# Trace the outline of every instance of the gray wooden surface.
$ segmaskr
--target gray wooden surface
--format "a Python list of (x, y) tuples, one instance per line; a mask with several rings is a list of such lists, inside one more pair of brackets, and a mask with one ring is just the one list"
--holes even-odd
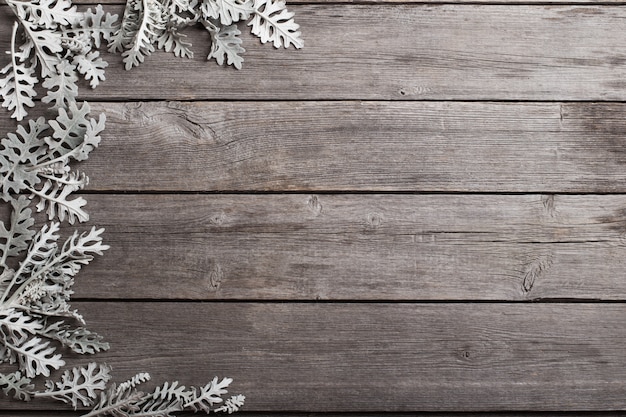
[[(95, 111), (108, 114), (102, 146), (80, 167), (92, 180), (86, 195), (92, 225), (104, 226), (110, 250), (81, 273), (76, 284), (76, 304), (91, 326), (109, 339), (113, 349), (98, 357), (111, 364), (119, 381), (143, 369), (157, 380), (178, 379), (184, 384), (201, 384), (216, 375), (234, 377), (233, 391), (248, 395), (244, 416), (322, 417), (425, 416), (525, 416), (617, 415), (626, 408), (626, 9), (623, 1), (393, 1), (298, 0), (292, 7), (306, 40), (303, 51), (279, 51), (259, 45), (247, 35), (244, 70), (236, 71), (204, 62), (206, 33), (191, 31), (198, 58), (187, 61), (157, 53), (138, 69), (124, 73), (119, 58), (109, 56), (108, 81), (94, 91), (81, 89)], [(0, 416), (77, 416), (49, 403), (24, 404), (2, 400)], [(7, 49), (10, 26), (6, 7), (0, 7), (0, 50)], [(0, 116), (2, 133), (14, 129), (4, 112)]]

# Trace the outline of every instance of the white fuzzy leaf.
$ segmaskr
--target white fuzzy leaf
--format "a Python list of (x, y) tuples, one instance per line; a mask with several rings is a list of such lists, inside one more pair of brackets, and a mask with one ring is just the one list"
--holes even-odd
[(237, 411), (244, 405), (245, 401), (245, 396), (241, 395), (235, 395), (225, 401), (223, 406), (219, 407), (220, 408), (215, 409), (215, 412), (227, 412), (229, 415)]
[(43, 328), (43, 325), (37, 320), (20, 311), (10, 308), (11, 309), (0, 310), (0, 328), (3, 334), (11, 340), (15, 344), (22, 344), (26, 339), (35, 335)]
[(227, 27), (219, 28), (218, 32), (212, 34), (212, 39), (213, 39), (211, 51), (207, 58), (208, 59), (214, 58), (220, 66), (226, 63), (233, 66), (238, 69), (242, 69), (242, 64), (244, 60), (241, 54), (245, 52), (245, 49), (241, 46), (242, 40), (238, 37), (241, 33), (235, 24)]
[(149, 373), (142, 372), (137, 374), (128, 380), (120, 384), (117, 390), (118, 394), (119, 393), (130, 390), (135, 388), (139, 385), (146, 382), (150, 381), (151, 377)]
[(35, 52), (36, 61), (39, 63), (42, 77), (48, 77), (56, 71), (56, 67), (61, 61), (61, 60), (58, 54), (63, 51), (63, 40), (61, 32), (50, 30), (40, 30), (34, 31), (25, 26), (25, 32), (30, 38), (33, 43), (33, 49)]
[(287, 11), (285, 2), (281, 0), (254, 0), (254, 14), (248, 25), (252, 27), (252, 33), (260, 37), (262, 43), (273, 42), (274, 47), (279, 48), (283, 46), (286, 48), (292, 45), (296, 48), (303, 48), (303, 41), (299, 30), (299, 26), (293, 19), (294, 13)]
[(36, 207), (38, 212), (45, 210), (48, 215), (49, 221), (58, 218), (62, 223), (67, 217), (69, 224), (73, 224), (77, 220), (80, 222), (85, 222), (89, 220), (89, 216), (82, 208), (87, 202), (82, 196), (69, 201), (69, 195), (80, 188), (69, 185), (61, 185), (48, 179), (39, 190), (31, 190), (34, 196), (38, 196), (40, 200)]
[(106, 385), (110, 378), (110, 372), (111, 368), (108, 365), (91, 362), (87, 367), (75, 367), (70, 370), (66, 370), (61, 376), (61, 380), (55, 383), (49, 380), (46, 384), (48, 388), (45, 392), (36, 393), (35, 397), (43, 398), (48, 397), (70, 404), (76, 409), (80, 403), (84, 406), (88, 406), (92, 405), (100, 392), (106, 389)]
[(229, 392), (225, 389), (232, 383), (232, 378), (225, 378), (220, 381), (216, 376), (212, 381), (200, 389), (198, 393), (194, 387), (193, 392), (193, 398), (185, 404), (185, 408), (189, 408), (195, 411), (203, 411), (208, 414), (213, 409), (210, 407), (223, 402), (221, 396)]
[(20, 368), (24, 370), (27, 377), (33, 378), (39, 375), (50, 376), (50, 369), (58, 369), (66, 364), (62, 359), (60, 354), (55, 354), (55, 347), (49, 347), (50, 342), (46, 342), (38, 337), (33, 337), (28, 339), (23, 343), (19, 345), (14, 345), (8, 344), (6, 345), (18, 355), (18, 360), (20, 364)]
[(186, 40), (187, 36), (179, 32), (174, 28), (172, 28), (163, 32), (157, 40), (157, 47), (167, 52), (173, 52), (176, 57), (193, 58), (193, 52), (190, 48), (192, 46), (190, 42)]
[(34, 74), (34, 69), (22, 63), (16, 63), (5, 66), (0, 72), (6, 76), (0, 80), (0, 95), (3, 99), (2, 106), (13, 112), (12, 117), (19, 121), (23, 120), (27, 113), (26, 107), (34, 107), (34, 103), (32, 99), (36, 96), (36, 92), (34, 88), (38, 81)]
[(137, 66), (144, 61), (146, 56), (150, 55), (155, 49), (154, 45), (159, 37), (165, 29), (165, 23), (163, 20), (163, 12), (161, 4), (156, 0), (144, 0), (140, 3), (136, 4), (141, 7), (137, 29), (127, 50), (122, 53), (123, 61), (125, 65), (125, 69), (129, 70), (135, 66)]
[(18, 8), (18, 14), (23, 18), (34, 25), (39, 27), (43, 27), (47, 29), (55, 29), (60, 25), (66, 26), (78, 22), (82, 17), (82, 13), (77, 12), (76, 7), (71, 5), (71, 1), (67, 0), (35, 0), (31, 1), (15, 0), (7, 0), (7, 3), (14, 8)]
[(86, 80), (90, 81), (91, 88), (94, 89), (98, 86), (100, 82), (105, 80), (105, 69), (109, 64), (101, 58), (98, 51), (93, 51), (83, 55), (76, 55), (72, 62), (83, 76)]
[(140, 25), (141, 11), (141, 0), (127, 0), (124, 13), (120, 27), (111, 37), (108, 44), (108, 50), (112, 53), (119, 53), (129, 48)]
[(83, 29), (85, 29), (92, 39), (96, 48), (101, 47), (101, 40), (110, 41), (113, 37), (113, 36), (120, 28), (117, 21), (118, 20), (118, 16), (104, 11), (102, 5), (98, 4), (93, 12), (89, 7), (84, 14), (84, 18), (79, 21), (77, 26)]
[(140, 410), (139, 404), (144, 397), (144, 393), (131, 388), (127, 389), (119, 389), (114, 382), (108, 390), (100, 393), (100, 401), (94, 406), (89, 415), (95, 417), (105, 416), (122, 417), (129, 417)]
[(81, 107), (76, 104), (70, 104), (68, 111), (63, 108), (59, 109), (59, 114), (55, 120), (48, 122), (54, 131), (52, 138), (46, 138), (46, 141), (53, 155), (58, 156), (62, 156), (71, 152), (79, 146), (83, 142), (85, 134), (89, 125), (88, 115), (90, 111), (90, 105), (85, 102)]
[(49, 225), (43, 225), (41, 229), (37, 232), (30, 245), (26, 259), (20, 263), (20, 270), (22, 273), (17, 278), (17, 283), (19, 284), (25, 281), (25, 275), (33, 270), (33, 269), (45, 264), (53, 256), (57, 249), (57, 242), (59, 238), (59, 223), (54, 222)]
[(11, 201), (11, 193), (18, 193), (23, 190), (31, 188), (41, 181), (36, 170), (30, 168), (46, 155), (45, 139), (40, 136), (49, 128), (44, 118), (40, 117), (35, 121), (31, 120), (28, 124), (28, 129), (22, 125), (18, 126), (15, 134), (11, 133), (7, 134), (7, 138), (1, 140), (0, 165), (0, 182), (2, 198), (6, 201)]
[(20, 254), (23, 250), (27, 249), (30, 241), (36, 233), (30, 229), (34, 223), (28, 199), (24, 196), (20, 196), (16, 199), (11, 201), (12, 211), (8, 229), (5, 224), (0, 222), (0, 240), (4, 241), (0, 249), (1, 259), (4, 260), (8, 257), (16, 256)]
[(185, 402), (190, 399), (191, 392), (186, 391), (185, 387), (178, 385), (177, 380), (172, 383), (166, 382), (161, 386), (157, 387), (153, 393), (140, 405), (140, 409), (138, 413), (143, 416), (156, 417), (161, 417), (170, 416), (173, 412), (183, 411)]
[(76, 98), (78, 94), (78, 87), (76, 83), (79, 80), (75, 73), (76, 67), (63, 59), (56, 67), (56, 71), (44, 80), (42, 85), (48, 90), (46, 97), (42, 98), (43, 103), (54, 104), (51, 108), (56, 109), (66, 107), (76, 102)]
[(17, 371), (9, 374), (4, 374), (0, 373), (0, 386), (5, 394), (5, 395), (10, 396), (13, 391), (13, 398), (19, 400), (26, 401), (30, 401), (33, 392), (35, 388), (30, 379), (22, 375), (21, 371)]
[(254, 10), (254, 4), (252, 0), (203, 0), (200, 8), (203, 19), (219, 19), (222, 25), (230, 25), (236, 22), (248, 19), (250, 15)]
[(83, 139), (83, 141), (73, 154), (74, 159), (78, 161), (82, 161), (87, 159), (90, 152), (98, 146), (101, 140), (100, 133), (105, 129), (106, 115), (103, 113), (99, 115), (98, 120), (91, 118), (88, 123), (86, 129)]

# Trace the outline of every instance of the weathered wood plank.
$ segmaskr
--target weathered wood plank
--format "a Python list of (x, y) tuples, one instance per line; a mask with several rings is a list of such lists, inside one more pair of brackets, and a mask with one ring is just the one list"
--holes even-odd
[(75, 286), (77, 298), (136, 299), (354, 300), (496, 300), (581, 299), (626, 300), (626, 214), (626, 196), (567, 196), (429, 195), (407, 196), (379, 195), (202, 195), (89, 195), (88, 210), (92, 216), (90, 224), (107, 228), (104, 236), (111, 249), (81, 273)]
[(247, 411), (365, 411), (532, 410), (602, 410), (623, 409), (626, 380), (626, 358), (623, 347), (626, 342), (626, 306), (616, 304), (379, 304), (119, 303), (76, 304), (85, 314), (92, 328), (107, 336), (112, 344), (111, 352), (98, 355), (114, 367), (116, 378), (123, 379), (140, 370), (151, 372), (155, 384), (165, 379), (176, 379), (186, 384), (202, 384), (215, 375), (234, 377), (232, 391), (247, 394)]
[[(583, 103), (511, 103), (381, 102), (165, 103), (142, 104), (98, 103), (93, 106), (96, 112), (106, 111), (108, 123), (101, 146), (81, 167), (91, 178), (90, 190), (123, 191), (395, 191), (562, 192), (625, 192), (626, 105)], [(1, 132), (15, 129), (4, 113), (0, 119)]]
[[(524, 5), (558, 5), (562, 4), (571, 5), (589, 5), (593, 6), (604, 5), (608, 5), (613, 6), (626, 4), (625, 0), (604, 0), (600, 2), (592, 0), (289, 0), (287, 2), (288, 6), (292, 4), (322, 4), (327, 5), (351, 3), (366, 4), (383, 4), (387, 3), (392, 4), (400, 3), (405, 4), (409, 3), (428, 4), (479, 4), (490, 5), (488, 4), (513, 6)], [(87, 5), (92, 4), (115, 5), (124, 4), (119, 0), (80, 0), (71, 2), (74, 4), (83, 4)]]
[[(384, 412), (356, 413), (325, 413), (281, 412), (280, 417), (529, 417), (529, 413), (500, 411), (500, 412), (471, 413), (463, 412), (435, 412), (423, 413), (419, 412), (401, 413)], [(11, 417), (79, 417), (84, 413), (80, 411), (15, 411), (11, 410)], [(612, 411), (601, 411), (589, 412), (584, 413), (580, 412), (559, 412), (559, 417), (622, 417), (626, 416), (626, 412)], [(277, 413), (249, 412), (239, 410), (236, 415), (238, 417), (276, 417)], [(531, 417), (554, 417), (554, 412), (533, 412)], [(198, 413), (179, 413), (176, 417), (198, 417)]]
[[(626, 11), (623, 7), (599, 6), (413, 5), (293, 5), (304, 35), (306, 47), (300, 51), (286, 50), (277, 51), (245, 35), (247, 64), (241, 72), (203, 61), (209, 51), (207, 32), (200, 29), (190, 30), (190, 40), (196, 45), (197, 59), (184, 62), (168, 53), (147, 59), (140, 69), (129, 72), (123, 71), (120, 57), (109, 57), (108, 81), (96, 90), (82, 89), (83, 97), (89, 99), (165, 99), (180, 100), (203, 99), (362, 99), (405, 100), (425, 99), (476, 100), (626, 100), (626, 54), (623, 49)], [(0, 21), (0, 51), (8, 48), (10, 24), (5, 10)], [(4, 56), (1, 65), (9, 60)]]

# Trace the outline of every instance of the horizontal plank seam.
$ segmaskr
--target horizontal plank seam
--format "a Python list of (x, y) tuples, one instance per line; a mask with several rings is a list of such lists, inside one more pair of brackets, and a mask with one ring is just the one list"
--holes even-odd
[(247, 195), (253, 196), (292, 195), (326, 195), (331, 196), (336, 195), (373, 196), (380, 195), (391, 196), (395, 195), (404, 196), (438, 196), (442, 195), (461, 196), (540, 196), (544, 195), (565, 196), (617, 196), (626, 195), (626, 192), (583, 192), (575, 191), (571, 192), (565, 191), (524, 191), (518, 192), (505, 190), (501, 191), (439, 191), (435, 190), (415, 191), (399, 190), (395, 191), (381, 190), (267, 190), (232, 190), (190, 191), (182, 190), (178, 191), (160, 190), (83, 190), (73, 194), (87, 196), (92, 195), (113, 196), (117, 195), (121, 196), (164, 195), (198, 196), (209, 195), (232, 196)]
[[(361, 99), (339, 98), (309, 99), (245, 99), (239, 98), (235, 99), (225, 98), (201, 99), (164, 99), (150, 98), (140, 99), (125, 97), (120, 97), (100, 99), (86, 98), (78, 97), (77, 100), (103, 104), (109, 103), (113, 104), (126, 103), (166, 103), (170, 102), (179, 103), (339, 103), (343, 102), (348, 103), (458, 103), (491, 103), (500, 104), (500, 103), (541, 104), (626, 104), (626, 100), (570, 99), (547, 99), (543, 100), (529, 99), (493, 99), (487, 98), (465, 99), (428, 98), (420, 99), (401, 98), (395, 99)], [(35, 102), (40, 99), (34, 99)]]
[[(624, 412), (612, 410), (602, 411), (560, 411), (556, 412), (530, 411), (510, 411), (512, 410), (476, 412), (470, 411), (465, 412), (461, 411), (447, 412), (422, 412), (416, 411), (404, 412), (292, 412), (282, 410), (271, 412), (238, 411), (236, 415), (238, 417), (352, 417), (441, 417), (558, 417), (603, 417), (624, 416)], [(39, 410), (23, 411), (0, 408), (0, 410), (11, 410), (11, 417), (37, 417), (41, 416), (49, 417), (49, 413), (53, 413), (55, 417), (76, 416), (80, 415), (70, 411), (65, 412), (57, 409), (49, 411), (45, 410)], [(189, 417), (196, 416), (199, 414), (187, 413), (182, 413), (179, 417)]]
[[(405, 1), (361, 0), (352, 1), (348, 0), (343, 1), (338, 0), (332, 1), (306, 1), (296, 3), (287, 1), (287, 5), (341, 5), (345, 4), (350, 5), (406, 5), (429, 6), (464, 5), (491, 6), (590, 6), (614, 6), (625, 5), (626, 1), (622, 2), (594, 2), (590, 0), (585, 2), (560, 2), (557, 0), (553, 1), (533, 2), (526, 2), (522, 0), (509, 2), (503, 1), (461, 1), (457, 2), (451, 1), (436, 1), (431, 2), (423, 1)], [(107, 6), (122, 6), (126, 3), (106, 3)], [(89, 3), (75, 2), (72, 4), (89, 6), (95, 3)]]
[(612, 300), (585, 298), (536, 298), (525, 300), (497, 300), (465, 299), (461, 300), (439, 299), (415, 300), (399, 299), (388, 299), (382, 300), (378, 299), (342, 299), (322, 300), (300, 299), (295, 300), (283, 299), (215, 299), (211, 300), (146, 298), (83, 298), (75, 297), (72, 302), (103, 303), (118, 302), (154, 304), (158, 303), (179, 304), (298, 304), (347, 304), (356, 305), (360, 304), (397, 305), (435, 305), (458, 304), (491, 304), (495, 305), (512, 304), (546, 304), (561, 305), (584, 304), (600, 304), (617, 305), (626, 304), (626, 300)]

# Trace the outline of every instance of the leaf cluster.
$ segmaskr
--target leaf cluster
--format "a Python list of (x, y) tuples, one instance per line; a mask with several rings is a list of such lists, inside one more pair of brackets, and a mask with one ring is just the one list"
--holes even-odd
[(120, 23), (116, 14), (106, 13), (101, 5), (80, 13), (70, 0), (5, 0), (17, 18), (12, 31), (10, 62), (0, 70), (0, 95), (3, 107), (12, 112), (12, 117), (20, 121), (27, 117), (29, 107), (33, 107), (37, 92), (35, 87), (39, 82), (46, 90), (46, 96), (41, 99), (54, 109), (67, 108), (76, 103), (79, 79), (85, 79), (93, 89), (105, 80), (105, 68), (109, 65), (100, 55), (99, 48), (106, 43), (110, 52), (120, 54), (127, 70), (139, 65), (158, 48), (180, 57), (193, 58), (192, 44), (183, 32), (186, 27), (201, 25), (208, 33), (211, 47), (207, 59), (214, 59), (220, 65), (231, 65), (238, 69), (242, 69), (244, 49), (237, 24), (245, 21), (253, 34), (259, 37), (262, 43), (272, 43), (276, 48), (292, 46), (302, 49), (303, 43), (299, 27), (283, 0), (128, 0)]
[[(179, 411), (225, 412), (232, 413), (243, 405), (244, 397), (239, 395), (226, 399), (222, 398), (232, 380), (215, 378), (205, 386), (188, 388), (168, 381), (151, 392), (143, 392), (138, 388), (151, 378), (147, 373), (141, 373), (119, 385), (110, 382), (110, 366), (93, 362), (87, 365), (65, 370), (57, 381), (47, 380), (42, 391), (36, 389), (37, 377), (49, 377), (64, 366), (63, 351), (70, 351), (79, 354), (93, 354), (110, 348), (101, 336), (87, 329), (82, 316), (70, 306), (73, 284), (80, 270), (109, 247), (101, 242), (103, 229), (92, 228), (82, 233), (75, 231), (65, 240), (61, 239), (60, 222), (88, 221), (88, 217), (81, 207), (87, 202), (81, 197), (70, 199), (71, 193), (82, 188), (88, 181), (86, 175), (70, 169), (69, 162), (85, 160), (98, 145), (105, 121), (104, 114), (98, 119), (91, 118), (89, 104), (74, 104), (67, 110), (60, 108), (55, 119), (46, 121), (43, 117), (29, 122), (0, 141), (0, 199), (11, 206), (11, 216), (7, 222), (0, 221), (0, 363), (13, 364), (17, 368), (14, 373), (0, 374), (0, 387), (7, 396), (26, 401), (36, 398), (48, 398), (64, 402), (74, 407), (91, 407), (86, 416), (159, 417), (170, 416)], [(36, 209), (46, 211), (51, 222), (35, 230), (31, 200), (37, 200)]]
[(0, 80), (0, 95), (3, 101), (2, 106), (13, 112), (12, 117), (21, 122), (27, 114), (26, 108), (34, 106), (34, 98), (37, 94), (34, 86), (41, 81), (47, 92), (42, 101), (51, 105), (55, 109), (68, 107), (76, 102), (78, 91), (78, 79), (85, 78), (93, 89), (105, 78), (105, 69), (108, 64), (101, 58), (97, 49), (103, 41), (108, 42), (118, 29), (117, 16), (105, 12), (100, 4), (93, 11), (90, 7), (86, 12), (78, 12), (69, 0), (5, 0), (17, 19), (12, 29), (11, 54), (10, 63), (0, 70), (3, 76)]
[(38, 199), (37, 211), (47, 210), (49, 220), (86, 221), (88, 217), (81, 207), (87, 202), (81, 198), (69, 199), (70, 194), (86, 185), (88, 177), (69, 168), (69, 160), (83, 160), (100, 142), (99, 134), (104, 128), (104, 117), (97, 121), (88, 117), (89, 107), (85, 102), (81, 107), (72, 103), (69, 113), (61, 108), (56, 119), (48, 122), (43, 118), (29, 121), (27, 127), (19, 126), (16, 131), (0, 141), (0, 198), (12, 208), (9, 222), (0, 222), (0, 340), (0, 363), (18, 364), (19, 372), (1, 377), (0, 384), (6, 393), (20, 399), (30, 399), (30, 380), (40, 375), (47, 376), (64, 365), (59, 346), (78, 353), (94, 353), (109, 348), (100, 336), (86, 329), (82, 318), (69, 304), (75, 277), (82, 268), (108, 248), (101, 240), (102, 229), (93, 228), (80, 234), (76, 231), (60, 245), (59, 222), (44, 225), (36, 231), (29, 200)]
[(189, 26), (200, 24), (210, 33), (211, 49), (207, 59), (215, 59), (219, 65), (228, 64), (241, 70), (245, 50), (242, 46), (241, 32), (237, 26), (238, 22), (248, 21), (252, 33), (260, 38), (262, 43), (271, 42), (276, 48), (293, 46), (300, 49), (303, 45), (299, 26), (293, 19), (293, 13), (287, 11), (285, 2), (281, 0), (127, 0), (120, 30), (114, 36), (109, 46), (110, 52), (118, 52), (122, 54), (126, 69), (130, 69), (144, 62), (145, 58), (157, 49), (161, 49), (181, 57), (194, 57), (190, 42), (182, 31)]
[[(85, 174), (71, 169), (69, 165), (70, 161), (81, 161), (86, 159), (91, 151), (98, 146), (105, 123), (105, 115), (101, 114), (97, 119), (89, 116), (90, 108), (88, 103), (79, 104), (71, 103), (68, 110), (60, 108), (56, 118), (48, 123), (43, 117), (29, 121), (27, 127), (20, 125), (15, 133), (9, 133), (6, 138), (0, 140), (0, 198), (7, 202), (12, 202), (16, 195), (27, 193), (31, 199), (38, 200), (37, 211), (47, 211), (50, 220), (57, 218), (61, 221), (68, 220), (71, 225), (77, 220), (81, 222), (87, 221), (89, 217), (82, 207), (87, 203), (82, 197), (71, 198), (73, 193), (84, 188), (89, 180)], [(15, 222), (27, 221), (30, 212), (24, 209), (16, 214)], [(0, 227), (0, 237), (8, 232)]]

